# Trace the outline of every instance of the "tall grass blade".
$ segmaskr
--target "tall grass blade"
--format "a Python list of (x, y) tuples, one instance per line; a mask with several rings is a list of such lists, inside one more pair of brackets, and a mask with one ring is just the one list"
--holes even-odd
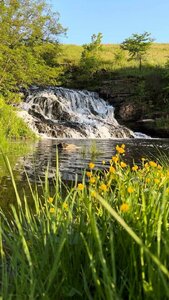
[(169, 271), (160, 261), (155, 255), (151, 253), (149, 249), (145, 246), (143, 242), (132, 229), (133, 228), (129, 227), (122, 217), (119, 215), (118, 214), (100, 195), (98, 195), (96, 196), (98, 200), (103, 206), (111, 215), (125, 230), (135, 241), (139, 246), (143, 248), (144, 252), (148, 254), (151, 258), (153, 261), (158, 267), (167, 277), (169, 280)]

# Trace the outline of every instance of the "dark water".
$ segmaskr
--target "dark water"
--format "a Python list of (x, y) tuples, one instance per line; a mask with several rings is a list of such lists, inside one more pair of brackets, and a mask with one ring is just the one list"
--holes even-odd
[(104, 160), (108, 163), (111, 158), (116, 152), (115, 148), (117, 144), (121, 145), (123, 142), (126, 146), (126, 153), (124, 159), (126, 161), (129, 163), (135, 162), (139, 162), (142, 157), (147, 157), (155, 160), (162, 155), (169, 155), (169, 139), (148, 139), (140, 140), (142, 139), (110, 140), (74, 140), (43, 140), (38, 142), (35, 146), (33, 153), (29, 154), (23, 158), (20, 158), (20, 167), (24, 166), (27, 172), (32, 180), (36, 179), (37, 181), (39, 176), (43, 177), (47, 166), (49, 166), (49, 177), (51, 178), (55, 175), (56, 161), (56, 149), (59, 142), (64, 142), (76, 145), (76, 148), (72, 150), (63, 149), (59, 150), (59, 169), (64, 180), (74, 180), (75, 174), (81, 174), (82, 170), (86, 169), (90, 161), (96, 162), (95, 163), (98, 168), (102, 167), (102, 161)]
[[(59, 169), (63, 180), (70, 181), (74, 180), (77, 173), (80, 181), (82, 171), (88, 167), (88, 163), (92, 161), (96, 163), (96, 167), (100, 168), (103, 167), (102, 162), (105, 159), (107, 167), (111, 158), (115, 153), (115, 148), (117, 144), (121, 145), (123, 142), (126, 146), (126, 154), (123, 160), (129, 163), (135, 162), (139, 162), (142, 157), (147, 157), (155, 160), (162, 156), (166, 158), (169, 157), (169, 139), (136, 139), (100, 140), (102, 139), (89, 140), (85, 139), (81, 140), (57, 140), (45, 139), (26, 146), (28, 146), (26, 151), (20, 151), (21, 146), (19, 144), (19, 148), (17, 151), (16, 143), (11, 143), (9, 150), (5, 152), (12, 163), (12, 167), (15, 177), (19, 192), (23, 193), (24, 189), (28, 194), (28, 186), (26, 182), (25, 170), (28, 175), (32, 183), (36, 181), (38, 185), (44, 180), (45, 172), (48, 166), (48, 178), (52, 180), (54, 178), (56, 169), (56, 154), (57, 144), (64, 141), (66, 143), (76, 145), (76, 148), (72, 150), (63, 149), (59, 150)], [(3, 162), (2, 155), (0, 158), (0, 205), (6, 207), (15, 201), (15, 197), (9, 174)]]

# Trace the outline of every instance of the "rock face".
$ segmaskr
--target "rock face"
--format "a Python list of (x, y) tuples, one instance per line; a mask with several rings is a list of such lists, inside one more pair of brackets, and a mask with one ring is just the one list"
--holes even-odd
[(112, 105), (115, 107), (115, 116), (118, 120), (122, 122), (139, 120), (144, 112), (144, 108), (140, 100), (140, 104), (138, 105), (140, 94), (139, 96), (140, 90), (140, 88), (143, 82), (143, 80), (135, 77), (129, 77), (125, 78), (116, 78), (110, 81), (105, 81), (102, 86), (99, 90), (99, 95), (105, 99)]
[(161, 83), (161, 87), (157, 86), (159, 85), (160, 78), (154, 82), (154, 77), (145, 79), (134, 76), (125, 78), (117, 77), (113, 79), (103, 82), (99, 90), (99, 95), (105, 99), (109, 103), (114, 106), (115, 110), (115, 117), (118, 121), (120, 123), (130, 128), (135, 131), (139, 131), (149, 135), (153, 137), (169, 137), (169, 131), (168, 126), (160, 128), (159, 122), (161, 118), (165, 121), (165, 125), (169, 118), (169, 114), (163, 111), (163, 113), (158, 110), (157, 109), (159, 105), (155, 105), (156, 102), (161, 101), (163, 88)]
[(40, 134), (47, 137), (62, 138), (128, 138), (135, 137), (135, 134), (129, 129), (119, 124), (114, 116), (114, 107), (99, 97), (97, 93), (93, 92), (74, 90), (56, 87), (50, 87), (52, 88), (42, 89), (38, 88), (31, 90), (25, 102), (22, 106), (22, 108), (26, 109), (28, 114), (31, 115), (31, 127), (35, 129)]
[(142, 115), (142, 109), (136, 105), (137, 104), (131, 101), (127, 101), (129, 102), (125, 102), (120, 105), (118, 112), (119, 119), (120, 119), (126, 122), (127, 121), (136, 121), (140, 119)]

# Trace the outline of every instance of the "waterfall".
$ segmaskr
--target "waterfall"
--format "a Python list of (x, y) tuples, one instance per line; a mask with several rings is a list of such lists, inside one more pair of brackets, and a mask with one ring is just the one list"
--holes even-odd
[(21, 112), (22, 117), (25, 118), (34, 131), (47, 137), (62, 138), (123, 138), (134, 137), (134, 133), (126, 127), (119, 125), (114, 116), (114, 108), (102, 99), (101, 99), (97, 93), (87, 91), (73, 90), (60, 87), (51, 87), (46, 89), (34, 88), (31, 89), (25, 101), (22, 105), (22, 108), (28, 112), (26, 113)]

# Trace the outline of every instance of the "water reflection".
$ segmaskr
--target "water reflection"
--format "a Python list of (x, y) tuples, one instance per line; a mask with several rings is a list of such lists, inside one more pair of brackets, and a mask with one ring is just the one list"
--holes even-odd
[[(67, 144), (71, 143), (77, 146), (71, 150), (63, 149), (58, 149), (59, 155), (59, 168), (61, 175), (64, 180), (74, 180), (76, 174), (81, 174), (83, 170), (87, 168), (90, 161), (95, 161), (96, 167), (100, 168), (104, 166), (102, 166), (102, 161), (105, 160), (107, 165), (108, 165), (110, 159), (115, 153), (115, 147), (117, 144), (126, 143), (126, 153), (124, 159), (126, 161), (129, 163), (136, 162), (140, 161), (141, 157), (148, 157), (152, 159), (156, 159), (158, 157), (163, 153), (168, 156), (169, 150), (169, 139), (158, 140), (160, 139), (140, 140), (130, 139), (124, 140), (83, 140), (66, 140)], [(38, 181), (39, 177), (44, 178), (44, 174), (48, 166), (49, 174), (47, 175), (51, 178), (55, 177), (56, 165), (56, 153), (57, 145), (65, 140), (40, 140), (35, 145), (34, 151), (26, 156), (20, 159), (17, 169), (22, 173), (24, 167), (31, 180), (35, 180)]]

